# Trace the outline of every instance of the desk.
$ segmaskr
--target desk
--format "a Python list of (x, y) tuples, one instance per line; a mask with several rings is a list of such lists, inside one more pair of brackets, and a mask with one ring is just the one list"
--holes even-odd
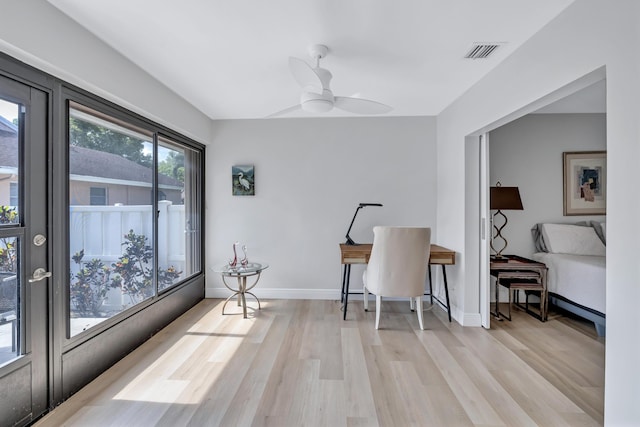
[[(225, 302), (222, 309), (222, 314), (225, 315), (224, 310), (230, 299), (236, 296), (238, 297), (238, 306), (242, 305), (244, 318), (247, 319), (247, 311), (245, 294), (248, 294), (252, 296), (257, 300), (259, 309), (261, 309), (259, 300), (253, 293), (249, 292), (258, 282), (262, 271), (268, 268), (268, 264), (250, 263), (245, 266), (233, 267), (226, 265), (214, 268), (214, 271), (221, 274), (224, 285), (230, 290), (234, 292)], [(226, 283), (225, 277), (235, 277), (237, 280), (237, 289), (233, 288)], [(249, 286), (247, 286), (247, 277), (256, 276), (255, 281)]]
[[(499, 319), (501, 314), (510, 321), (511, 315), (512, 291), (518, 291), (520, 290), (540, 292), (540, 303), (539, 320), (543, 321), (547, 321), (547, 268), (545, 264), (519, 256), (513, 255), (506, 255), (505, 258), (497, 260), (493, 257), (490, 261), (490, 275), (496, 278), (496, 286), (495, 290), (496, 298), (496, 308), (493, 315)], [(509, 293), (509, 307), (508, 316), (504, 316), (499, 309), (499, 285), (506, 287)], [(531, 312), (528, 307), (528, 295), (525, 307), (526, 312), (537, 317), (535, 313)], [(518, 300), (516, 297), (516, 305), (519, 305)]]
[[(351, 265), (356, 264), (368, 264), (373, 244), (360, 244), (356, 245), (340, 244), (341, 256), (341, 264), (344, 265), (341, 296), (341, 300), (344, 304), (343, 319), (346, 319), (347, 306), (348, 300)], [(442, 265), (443, 277), (446, 300), (446, 305), (437, 298), (433, 296), (431, 273), (431, 268), (428, 269), (429, 275), (430, 298), (432, 304), (434, 298), (447, 309), (449, 320), (451, 323), (451, 315), (448, 288), (445, 265), (455, 265), (455, 251), (434, 244), (430, 245), (430, 256), (428, 262), (429, 266), (438, 265)]]

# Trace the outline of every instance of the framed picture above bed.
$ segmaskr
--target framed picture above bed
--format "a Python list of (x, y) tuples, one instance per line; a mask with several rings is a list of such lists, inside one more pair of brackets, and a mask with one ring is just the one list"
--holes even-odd
[(585, 151), (583, 152), (563, 152), (564, 180), (564, 200), (563, 204), (565, 216), (574, 215), (606, 215), (606, 151)]

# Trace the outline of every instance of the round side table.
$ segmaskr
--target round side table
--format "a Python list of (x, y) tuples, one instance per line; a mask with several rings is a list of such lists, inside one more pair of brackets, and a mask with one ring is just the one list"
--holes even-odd
[[(236, 296), (238, 297), (237, 305), (243, 307), (243, 313), (245, 320), (247, 317), (247, 311), (245, 293), (254, 297), (258, 303), (258, 308), (261, 309), (259, 300), (250, 290), (255, 287), (259, 280), (262, 271), (268, 268), (268, 264), (256, 263), (250, 263), (245, 266), (230, 267), (229, 265), (225, 265), (213, 268), (214, 272), (221, 274), (224, 285), (234, 293), (227, 298), (223, 306), (222, 311), (223, 316), (226, 305), (229, 301)], [(226, 282), (226, 278), (237, 278), (237, 288), (233, 288)], [(254, 282), (247, 287), (247, 279), (250, 277), (255, 277)]]

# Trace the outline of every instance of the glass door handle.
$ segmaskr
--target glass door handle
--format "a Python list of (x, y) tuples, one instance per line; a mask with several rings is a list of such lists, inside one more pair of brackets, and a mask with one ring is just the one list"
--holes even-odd
[(33, 273), (33, 277), (29, 279), (29, 283), (33, 283), (44, 279), (52, 276), (52, 272), (48, 272), (43, 268), (37, 268)]

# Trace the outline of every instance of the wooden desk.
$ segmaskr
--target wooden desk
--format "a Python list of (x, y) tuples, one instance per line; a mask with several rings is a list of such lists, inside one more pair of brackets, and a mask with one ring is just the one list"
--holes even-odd
[[(368, 264), (373, 244), (362, 244), (354, 245), (340, 244), (341, 256), (341, 262), (344, 266), (341, 296), (341, 300), (344, 304), (343, 319), (346, 319), (347, 306), (348, 300), (351, 265), (356, 264)], [(446, 305), (433, 295), (431, 272), (430, 268), (428, 269), (429, 275), (429, 284), (430, 290), (429, 294), (432, 304), (434, 298), (447, 309), (449, 320), (451, 323), (451, 314), (448, 287), (445, 266), (455, 264), (455, 252), (439, 245), (431, 244), (430, 251), (430, 256), (428, 262), (429, 266), (438, 265), (442, 265), (443, 279), (445, 289)]]

